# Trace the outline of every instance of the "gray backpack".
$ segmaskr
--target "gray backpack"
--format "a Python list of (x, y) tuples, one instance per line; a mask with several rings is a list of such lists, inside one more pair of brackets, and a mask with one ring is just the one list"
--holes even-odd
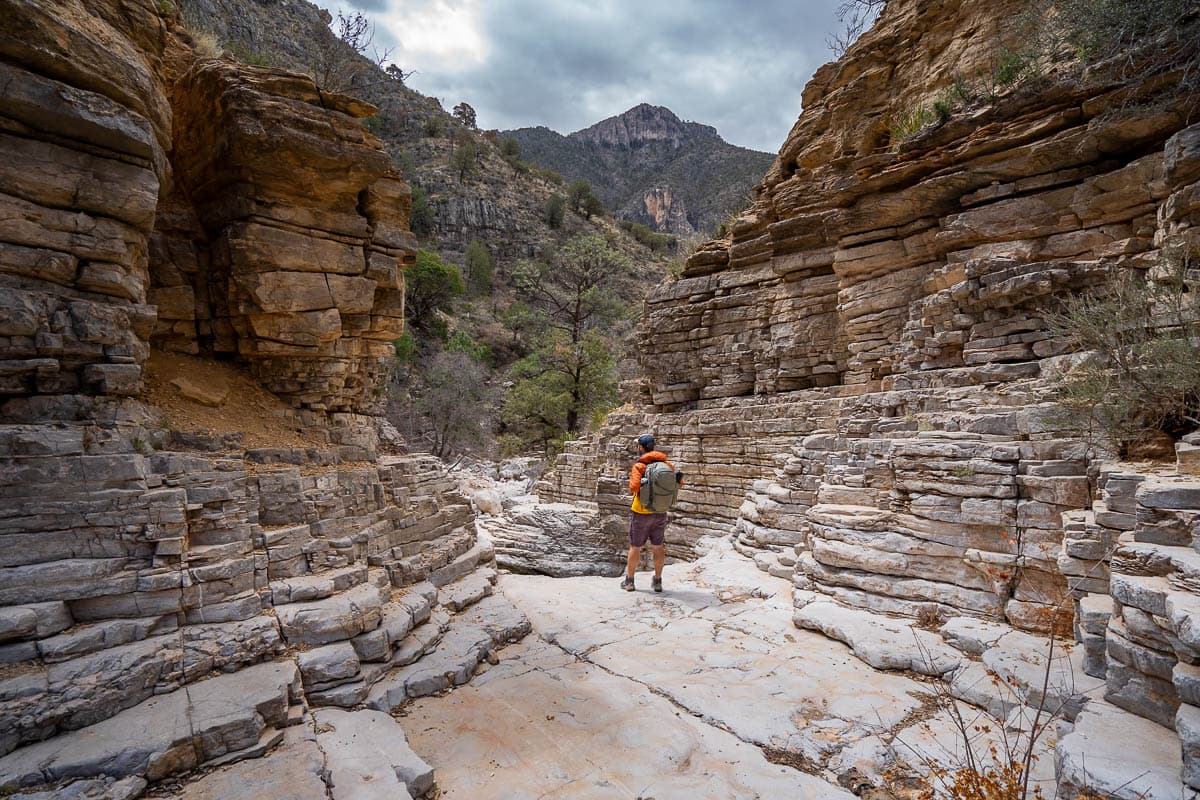
[(643, 475), (639, 491), (639, 500), (645, 508), (655, 513), (663, 513), (670, 509), (674, 503), (677, 495), (678, 485), (675, 471), (666, 462), (656, 461), (648, 464)]

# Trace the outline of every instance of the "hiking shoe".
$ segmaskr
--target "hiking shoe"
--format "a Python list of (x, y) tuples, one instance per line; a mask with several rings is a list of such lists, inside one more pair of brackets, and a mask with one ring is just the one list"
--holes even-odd
[(626, 575), (621, 584), (621, 588), (627, 591), (634, 591), (635, 587), (634, 580)]
[(661, 593), (663, 590), (662, 578), (657, 576), (653, 578), (652, 585), (653, 591)]

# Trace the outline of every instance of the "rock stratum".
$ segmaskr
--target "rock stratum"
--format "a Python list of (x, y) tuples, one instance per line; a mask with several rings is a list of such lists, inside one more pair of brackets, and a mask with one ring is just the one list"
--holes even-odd
[[(572, 443), (538, 489), (543, 502), (599, 502), (598, 541), (608, 541), (608, 563), (619, 563), (628, 504), (624, 489), (633, 437), (650, 430), (689, 478), (675, 511), (668, 553), (690, 559), (702, 537), (735, 532), (736, 547), (772, 573), (794, 580), (797, 625), (850, 641), (852, 624), (836, 622), (841, 608), (938, 620), (962, 614), (1041, 632), (1071, 616), (1091, 674), (1106, 680), (1059, 749), (1060, 790), (1072, 797), (1090, 787), (1106, 796), (1138, 796), (1101, 757), (1122, 748), (1100, 732), (1128, 712), (1160, 725), (1176, 761), (1173, 775), (1145, 796), (1177, 797), (1199, 788), (1191, 676), (1200, 655), (1187, 640), (1196, 588), (1186, 572), (1196, 557), (1194, 444), (1180, 442), (1178, 464), (1158, 467), (1108, 465), (1098, 471), (1085, 442), (1070, 431), (1052, 401), (1051, 380), (1077, 363), (1068, 343), (1051, 335), (1045, 318), (1066, 296), (1101, 285), (1123, 270), (1155, 270), (1168, 250), (1197, 255), (1200, 130), (1195, 96), (1140, 103), (1150, 89), (1104, 78), (1104, 70), (1049, 74), (893, 141), (897, 117), (932, 103), (956, 77), (987, 74), (1023, 5), (1012, 1), (986, 4), (889, 2), (879, 21), (839, 61), (820, 68), (804, 91), (804, 111), (730, 237), (700, 247), (680, 276), (649, 293), (640, 329), (640, 377), (626, 386), (627, 403), (590, 439)], [(1096, 759), (1085, 766), (1071, 748), (1096, 747)]]
[[(199, 56), (171, 4), (139, 0), (5, 0), (0, 48), (0, 308), (0, 791), (7, 796), (126, 798), (200, 767), (208, 774), (178, 790), (183, 797), (407, 797), (428, 792), (433, 776), (388, 713), (415, 698), (463, 682), (502, 642), (525, 635), (526, 618), (494, 594), (494, 551), (475, 531), (474, 514), (441, 463), (430, 456), (380, 453), (377, 413), (403, 319), (404, 270), (416, 253), (408, 223), (410, 194), (379, 142), (358, 121), (373, 109), (354, 98), (322, 91), (306, 76)], [(169, 425), (161, 410), (142, 402), (145, 370), (152, 348), (237, 362), (286, 404), (269, 412), (305, 432), (310, 446), (247, 449), (241, 436)], [(224, 414), (249, 427), (258, 410), (225, 406)], [(199, 384), (190, 395), (218, 405), (224, 392)], [(274, 752), (267, 768), (238, 762)]]

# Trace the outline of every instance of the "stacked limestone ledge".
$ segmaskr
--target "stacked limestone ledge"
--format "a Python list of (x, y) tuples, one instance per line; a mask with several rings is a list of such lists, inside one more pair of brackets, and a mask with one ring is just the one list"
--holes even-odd
[[(1087, 785), (1117, 797), (1133, 790), (1101, 775), (1121, 746), (1109, 733), (1134, 720), (1168, 761), (1154, 766), (1160, 796), (1181, 796), (1178, 728), (1184, 743), (1183, 778), (1197, 789), (1180, 676), (1193, 659), (1181, 642), (1192, 621), (1182, 506), (1164, 507), (1147, 477), (1116, 466), (1097, 474), (1082, 443), (1055, 411), (1050, 386), (1080, 358), (1050, 334), (1043, 316), (1066, 296), (1100, 285), (1121, 270), (1153, 271), (1165, 249), (1198, 255), (1200, 137), (1195, 96), (1140, 104), (1141, 87), (1123, 87), (1094, 70), (1079, 78), (1055, 72), (893, 143), (888, 120), (931, 103), (958, 75), (987, 77), (1023, 5), (1013, 0), (984, 5), (888, 2), (879, 22), (838, 60), (819, 69), (804, 91), (804, 111), (729, 238), (700, 247), (678, 279), (659, 285), (646, 300), (641, 329), (640, 380), (597, 436), (587, 469), (576, 451), (541, 486), (543, 500), (569, 500), (594, 491), (602, 532), (619, 552), (627, 501), (624, 485), (632, 437), (649, 430), (689, 477), (673, 516), (670, 553), (686, 559), (704, 534), (728, 535), (764, 569), (795, 579), (798, 625), (847, 634), (840, 620), (859, 619), (826, 600), (861, 610), (933, 619), (966, 615), (1045, 632), (1057, 608), (1076, 606), (1080, 669), (1109, 681), (1058, 765), (1067, 797)], [(1180, 459), (1195, 464), (1195, 444), (1183, 444)]]
[[(433, 777), (388, 713), (413, 698), (463, 683), (498, 644), (526, 633), (528, 621), (494, 594), (494, 549), (476, 534), (472, 510), (436, 458), (379, 454), (374, 417), (403, 317), (403, 270), (416, 249), (407, 227), (409, 195), (379, 143), (356, 120), (373, 110), (347, 97), (320, 92), (309, 78), (196, 57), (169, 4), (140, 0), (3, 0), (0, 72), (0, 556), (0, 792), (128, 800), (154, 782), (204, 767), (232, 765), (181, 791), (181, 797), (244, 796), (269, 775), (288, 776), (290, 796), (347, 799), (365, 779), (397, 799), (428, 792)], [(245, 449), (239, 437), (171, 430), (137, 398), (150, 347), (237, 358), (295, 409), (294, 420), (328, 443), (308, 449)], [(368, 731), (384, 750), (356, 757), (346, 743)], [(263, 771), (236, 762), (266, 754), (275, 766)], [(358, 707), (349, 715), (312, 706)]]

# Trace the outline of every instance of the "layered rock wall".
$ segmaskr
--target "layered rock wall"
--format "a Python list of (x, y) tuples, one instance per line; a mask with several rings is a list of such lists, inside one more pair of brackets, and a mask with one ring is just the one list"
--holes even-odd
[[(1066, 295), (1099, 285), (1118, 270), (1150, 270), (1165, 249), (1196, 249), (1197, 128), (1185, 126), (1195, 98), (1139, 104), (1117, 83), (1049, 77), (956, 113), (900, 142), (888, 139), (898, 114), (932, 100), (954, 75), (980, 75), (1006, 43), (1005, 20), (1020, 4), (889, 4), (882, 18), (839, 62), (821, 68), (805, 90), (805, 109), (730, 240), (707, 244), (689, 260), (682, 276), (655, 289), (647, 299), (639, 340), (642, 381), (630, 397), (639, 412), (614, 415), (597, 440), (597, 497), (618, 549), (627, 439), (651, 429), (691, 476), (676, 513), (676, 554), (683, 554), (702, 531), (725, 532), (737, 523), (741, 546), (781, 552), (796, 563), (797, 580), (857, 605), (916, 614), (925, 603), (1045, 628), (1038, 614), (1061, 600), (1067, 587), (1058, 567), (1062, 512), (1091, 503), (1083, 447), (1054, 414), (1047, 381), (1072, 365), (1067, 342), (1053, 339), (1044, 318)], [(551, 491), (548, 499), (568, 499), (577, 490)]]
[[(527, 621), (492, 595), (493, 548), (476, 536), (473, 513), (437, 458), (378, 454), (374, 418), (357, 413), (377, 409), (403, 314), (403, 272), (416, 247), (408, 228), (409, 195), (377, 141), (356, 121), (372, 109), (347, 97), (323, 93), (306, 77), (197, 57), (169, 2), (12, 2), (0, 4), (6, 28), (0, 51), (0, 408), (0, 794), (42, 784), (56, 796), (136, 797), (150, 781), (262, 754), (282, 742), (284, 729), (309, 720), (308, 705), (369, 705), (383, 712), (465, 680), (498, 643), (525, 633)], [(286, 421), (320, 446), (247, 450), (239, 436), (171, 429), (161, 412), (136, 399), (151, 346), (235, 358), (292, 407)], [(388, 764), (392, 797), (429, 791), (430, 770), (409, 752)], [(308, 748), (324, 762), (314, 787), (323, 798), (334, 780), (334, 746)], [(403, 748), (403, 733), (386, 716), (388, 749)], [(402, 784), (397, 764), (416, 761)], [(225, 408), (252, 418), (260, 408)]]

